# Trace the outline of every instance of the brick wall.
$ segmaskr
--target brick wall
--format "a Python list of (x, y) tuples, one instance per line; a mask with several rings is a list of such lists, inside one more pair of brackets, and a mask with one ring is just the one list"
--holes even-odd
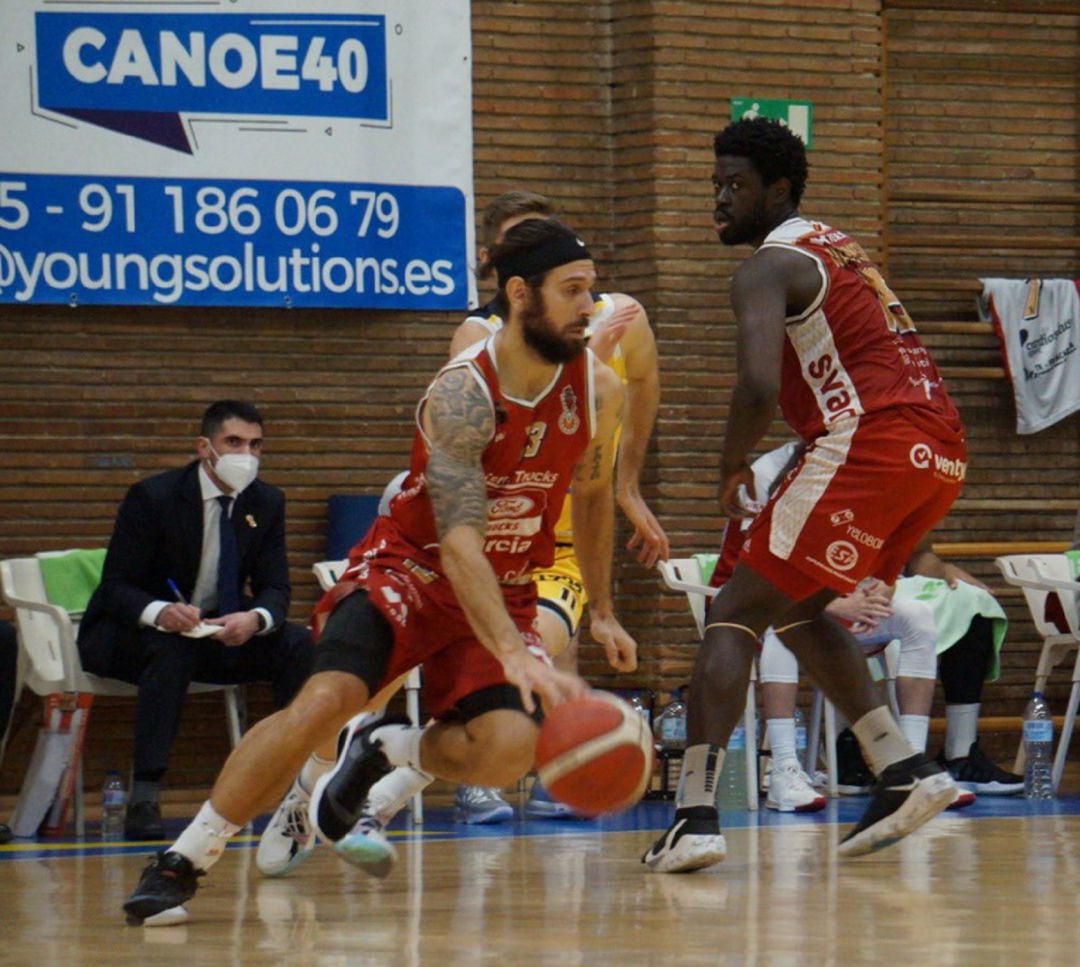
[[(710, 229), (711, 136), (730, 118), (730, 97), (744, 95), (813, 101), (815, 140), (804, 213), (842, 226), (887, 262), (896, 289), (921, 318), (971, 320), (971, 280), (980, 274), (1076, 274), (1076, 51), (1080, 18), (1067, 12), (974, 14), (867, 0), (524, 2), (473, 2), (475, 184), (478, 208), (509, 187), (526, 185), (551, 195), (601, 260), (602, 283), (637, 294), (650, 314), (661, 348), (664, 395), (645, 488), (681, 555), (714, 545), (724, 524), (715, 512), (716, 465), (734, 360), (728, 279), (745, 252), (723, 250)], [(316, 594), (309, 566), (325, 554), (327, 496), (337, 493), (376, 493), (405, 464), (414, 402), (442, 359), (456, 319), (446, 315), (331, 311), (2, 307), (0, 319), (0, 556), (105, 543), (115, 509), (129, 483), (188, 458), (204, 403), (223, 396), (251, 396), (269, 418), (264, 476), (287, 490), (295, 618), (302, 621)], [(952, 379), (973, 440), (972, 485), (943, 530), (948, 540), (1062, 537), (1077, 498), (1077, 420), (1029, 439), (1014, 436), (1009, 388), (1002, 379)], [(661, 592), (654, 577), (620, 555), (618, 573), (619, 607), (643, 646), (641, 671), (626, 682), (666, 690), (686, 680), (696, 643), (682, 600)], [(170, 783), (206, 784), (226, 753), (219, 696), (207, 696), (190, 705)], [(101, 701), (89, 731), (88, 785), (130, 754), (131, 702)], [(1012, 598), (1017, 663), (1008, 668), (1009, 689), (988, 688), (987, 711), (1016, 714), (1020, 682), (1031, 678), (1033, 635)], [(942, 361), (958, 369), (995, 366), (993, 343), (981, 334), (934, 336)], [(24, 697), (0, 780), (0, 792), (16, 790), (32, 743), (34, 701)], [(1009, 231), (1064, 240), (1033, 260), (1030, 245), (989, 251), (979, 238)], [(1074, 202), (1043, 209), (999, 204), (1032, 182)], [(942, 248), (907, 243), (944, 232), (970, 232), (971, 245)], [(583, 668), (590, 678), (611, 683), (594, 646), (585, 644)], [(933, 187), (953, 194), (934, 205), (904, 197)], [(252, 713), (266, 712), (266, 692), (252, 688)], [(974, 186), (989, 198), (973, 204), (956, 196)], [(987, 562), (964, 562), (988, 577)]]

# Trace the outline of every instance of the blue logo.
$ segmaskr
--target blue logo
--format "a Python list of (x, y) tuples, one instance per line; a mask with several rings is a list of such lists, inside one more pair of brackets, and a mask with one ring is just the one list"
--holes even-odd
[(187, 153), (193, 152), (181, 115), (301, 116), (351, 119), (385, 127), (391, 120), (384, 15), (238, 14), (172, 14), (36, 13), (36, 38), (38, 103), (44, 108)]

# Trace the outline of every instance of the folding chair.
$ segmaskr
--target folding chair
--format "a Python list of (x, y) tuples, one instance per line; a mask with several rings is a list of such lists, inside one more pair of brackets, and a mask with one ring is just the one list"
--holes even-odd
[[(20, 681), (40, 696), (63, 692), (136, 697), (139, 687), (129, 683), (88, 673), (83, 670), (76, 642), (80, 613), (72, 614), (47, 600), (38, 557), (26, 557), (0, 560), (0, 590), (7, 603), (15, 610), (20, 646)], [(224, 691), (229, 736), (233, 748), (240, 742), (241, 728), (236, 686), (210, 683), (191, 683), (189, 693)], [(83, 768), (80, 756), (76, 776), (74, 795), (76, 834), (83, 835), (85, 830)]]
[[(719, 590), (703, 583), (699, 562), (692, 557), (658, 562), (657, 566), (665, 585), (671, 589), (685, 593), (700, 638), (704, 636), (707, 604)], [(746, 764), (747, 808), (756, 811), (759, 807), (756, 744), (756, 699), (754, 682), (756, 677), (752, 666), (743, 719), (746, 742)]]
[[(406, 701), (406, 712), (411, 723), (415, 726), (420, 726), (419, 695), (422, 683), (420, 666), (416, 666), (408, 673), (404, 686)], [(348, 559), (318, 561), (312, 567), (321, 589), (325, 591), (333, 587), (349, 563)], [(411, 800), (410, 809), (414, 823), (422, 825), (423, 819), (422, 795), (418, 792)]]
[[(1060, 782), (1080, 703), (1080, 621), (1077, 614), (1076, 594), (1080, 592), (1080, 584), (1073, 578), (1071, 562), (1065, 554), (1018, 554), (998, 557), (995, 562), (1007, 583), (1022, 588), (1035, 628), (1044, 639), (1036, 671), (1034, 690), (1044, 692), (1050, 672), (1073, 647), (1079, 649), (1073, 669), (1070, 696), (1052, 771), (1053, 788), (1056, 792)], [(1057, 594), (1069, 631), (1064, 633), (1045, 618), (1046, 601), (1050, 594)], [(1022, 772), (1024, 768), (1024, 747), (1021, 739), (1013, 771)]]

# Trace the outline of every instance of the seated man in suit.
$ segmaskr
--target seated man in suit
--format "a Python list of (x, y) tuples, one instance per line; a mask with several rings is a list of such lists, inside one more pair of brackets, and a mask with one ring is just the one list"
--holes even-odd
[(251, 403), (230, 400), (213, 403), (204, 414), (196, 447), (198, 459), (181, 468), (160, 473), (131, 486), (119, 509), (100, 584), (90, 600), (79, 632), (78, 647), (86, 671), (139, 685), (135, 730), (134, 778), (125, 825), (127, 839), (164, 838), (158, 795), (191, 681), (232, 684), (269, 679), (277, 707), (285, 707), (307, 677), (312, 657), (307, 630), (285, 622), (291, 594), (285, 543), (285, 500), (281, 490), (256, 479), (263, 440), (263, 418)]

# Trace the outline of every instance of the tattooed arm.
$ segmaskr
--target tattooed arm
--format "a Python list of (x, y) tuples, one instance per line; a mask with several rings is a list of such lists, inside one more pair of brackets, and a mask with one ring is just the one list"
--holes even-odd
[(619, 671), (632, 671), (636, 666), (636, 643), (614, 617), (611, 588), (611, 577), (614, 523), (614, 499), (612, 481), (616, 427), (622, 416), (623, 390), (619, 378), (609, 367), (597, 365), (596, 370), (597, 400), (597, 428), (590, 445), (578, 462), (573, 479), (571, 507), (574, 548), (589, 602), (590, 630), (593, 637), (603, 645), (610, 664)]
[(487, 522), (487, 494), (481, 458), (494, 433), (495, 421), (490, 400), (466, 366), (445, 371), (432, 386), (422, 418), (430, 450), (425, 474), (435, 518), (443, 569), (478, 640), (501, 662), (508, 680), (519, 688), (527, 711), (533, 709), (532, 691), (539, 693), (548, 706), (584, 692), (584, 683), (575, 677), (562, 675), (542, 664), (526, 651), (524, 640), (507, 610), (500, 585), (484, 551)]

